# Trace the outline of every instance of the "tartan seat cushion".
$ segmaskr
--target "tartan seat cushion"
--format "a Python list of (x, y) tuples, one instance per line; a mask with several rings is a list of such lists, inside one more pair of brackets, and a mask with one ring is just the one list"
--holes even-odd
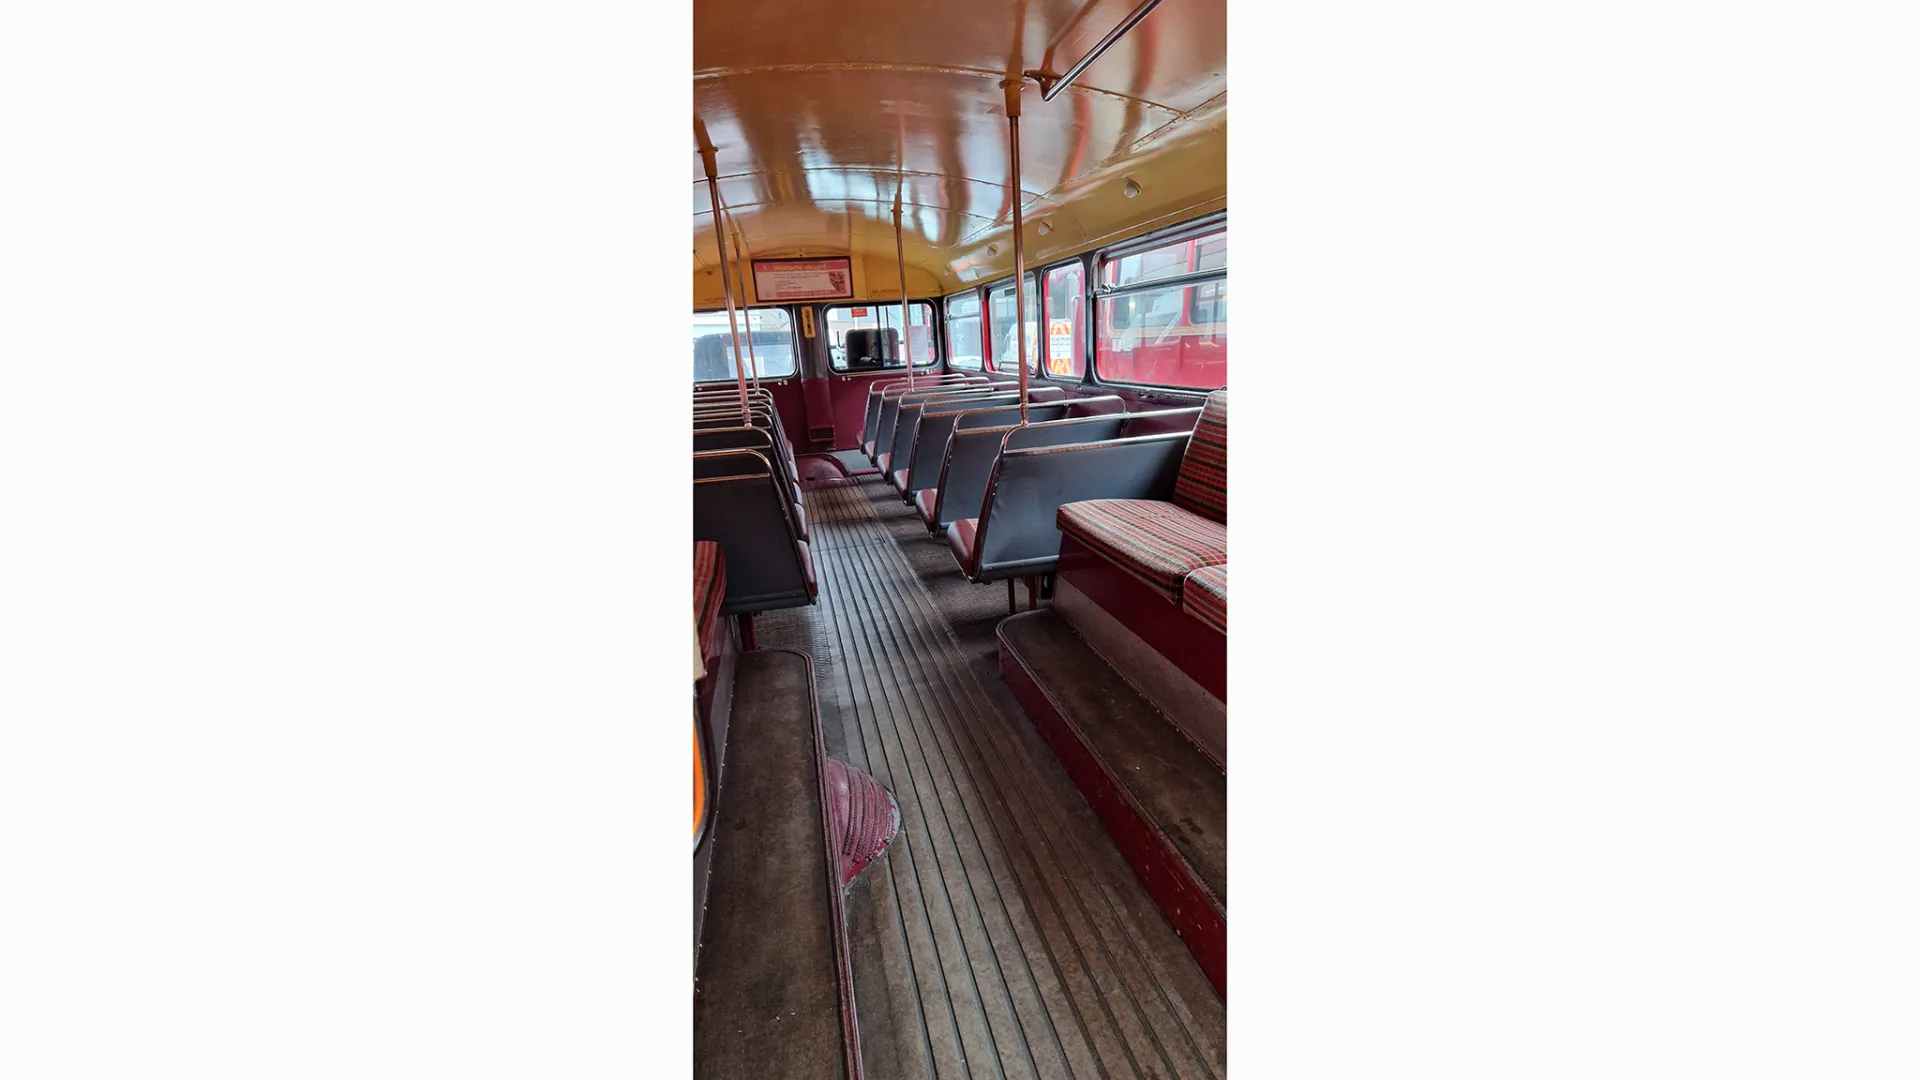
[(1210, 394), (1186, 449), (1176, 480), (1173, 501), (1175, 505), (1223, 524), (1227, 522), (1227, 391), (1223, 389)]
[(1188, 576), (1182, 590), (1182, 606), (1187, 613), (1218, 630), (1223, 634), (1227, 633), (1227, 564), (1201, 568)]
[(1061, 531), (1155, 589), (1172, 602), (1180, 603), (1182, 584), (1193, 570), (1226, 563), (1227, 526), (1167, 502), (1149, 500), (1107, 499), (1068, 503), (1058, 509), (1056, 523)]
[(703, 647), (714, 640), (714, 629), (719, 619), (726, 593), (726, 579), (723, 553), (719, 544), (709, 541), (696, 541), (694, 547), (693, 603), (697, 629)]

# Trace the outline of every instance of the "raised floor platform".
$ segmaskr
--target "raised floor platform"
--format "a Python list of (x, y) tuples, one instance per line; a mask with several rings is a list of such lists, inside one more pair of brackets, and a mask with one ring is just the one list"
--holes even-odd
[(1002, 675), (1219, 993), (1225, 994), (1226, 918), (1226, 776), (1213, 761), (1102, 658), (1055, 611), (1043, 610), (1012, 616), (998, 626)]
[(695, 967), (694, 1056), (696, 1077), (712, 1080), (851, 1080), (860, 1076), (853, 1022), (851, 972), (847, 963), (836, 852), (829, 851), (822, 774), (825, 766), (808, 658), (790, 651), (763, 650), (740, 655), (735, 680), (728, 753), (721, 775), (706, 916)]

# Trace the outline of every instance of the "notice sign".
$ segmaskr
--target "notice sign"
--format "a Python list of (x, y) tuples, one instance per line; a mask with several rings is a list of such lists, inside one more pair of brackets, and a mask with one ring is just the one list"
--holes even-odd
[(800, 300), (852, 299), (851, 260), (843, 257), (823, 259), (753, 260), (755, 299), (761, 303)]
[(1072, 323), (1068, 320), (1049, 320), (1049, 360), (1070, 360), (1072, 355)]

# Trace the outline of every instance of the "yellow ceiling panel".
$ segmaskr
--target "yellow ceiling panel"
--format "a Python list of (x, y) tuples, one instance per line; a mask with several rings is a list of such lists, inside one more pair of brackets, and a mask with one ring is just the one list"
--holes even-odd
[[(843, 254), (894, 264), (893, 199), (902, 193), (908, 264), (944, 292), (1009, 268), (1011, 196), (1003, 77), (1029, 68), (1063, 72), (1133, 9), (1134, 0), (851, 3), (803, 0), (774, 5), (734, 0), (704, 0), (695, 9), (695, 144), (712, 148), (724, 223), (754, 255)], [(1066, 253), (1168, 218), (1225, 205), (1225, 0), (1170, 0), (1161, 4), (1051, 103), (1030, 80), (1021, 95), (1021, 198), (1031, 259)], [(702, 155), (692, 154), (696, 280), (715, 263), (712, 216)], [(1140, 184), (1141, 196), (1129, 200), (1121, 192), (1128, 177)], [(1034, 231), (1042, 215), (1049, 221), (1045, 237)]]

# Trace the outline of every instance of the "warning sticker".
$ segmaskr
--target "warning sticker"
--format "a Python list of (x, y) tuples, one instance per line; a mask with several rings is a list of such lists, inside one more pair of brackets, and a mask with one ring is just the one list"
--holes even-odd
[(1049, 320), (1049, 346), (1048, 355), (1050, 360), (1070, 360), (1072, 349), (1072, 323), (1068, 320)]

